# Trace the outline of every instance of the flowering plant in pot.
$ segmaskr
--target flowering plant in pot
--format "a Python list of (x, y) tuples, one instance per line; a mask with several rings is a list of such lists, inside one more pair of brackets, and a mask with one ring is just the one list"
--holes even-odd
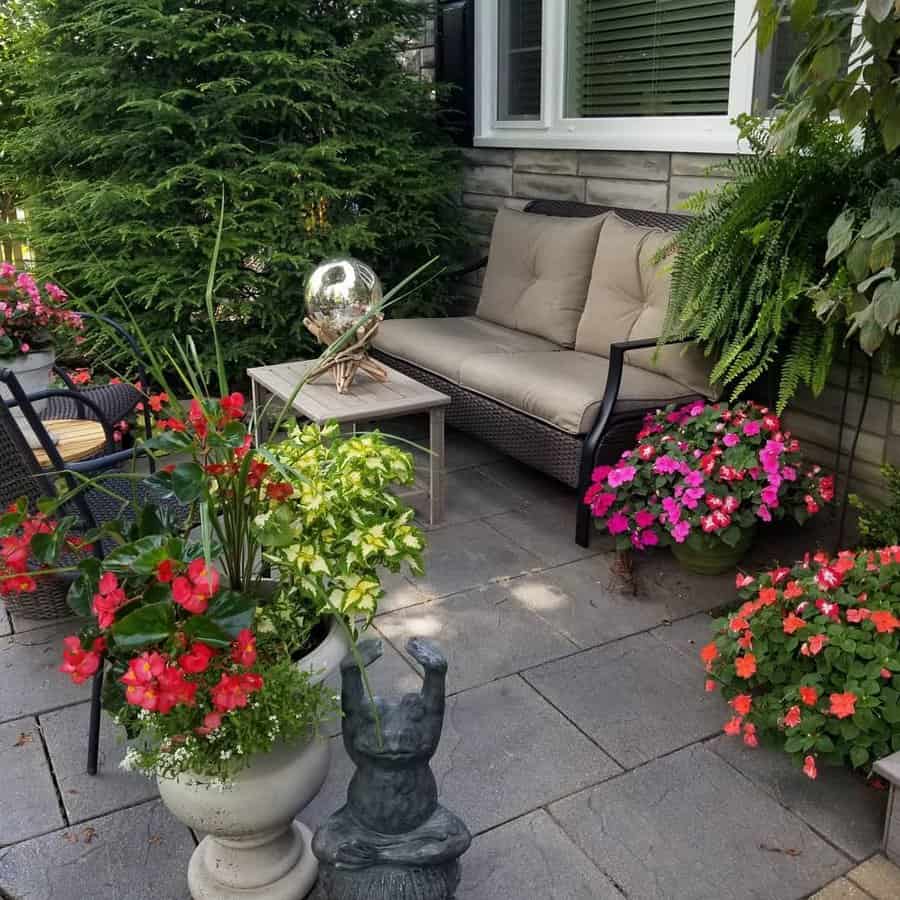
[(723, 728), (727, 734), (742, 735), (745, 743), (755, 747), (761, 737), (788, 752), (809, 778), (816, 778), (820, 761), (868, 769), (873, 761), (900, 749), (900, 598), (896, 592), (900, 577), (900, 547), (893, 546), (877, 550), (843, 551), (833, 558), (821, 551), (790, 567), (780, 567), (757, 575), (737, 574), (737, 587), (744, 602), (736, 611), (715, 621), (715, 638), (700, 651), (708, 673), (707, 690), (721, 688), (734, 713)]
[[(40, 285), (30, 273), (18, 271), (11, 263), (0, 262), (0, 366), (13, 370), (27, 394), (48, 388), (55, 359), (55, 349), (59, 343), (78, 336), (83, 327), (81, 316), (67, 306), (68, 297), (60, 287), (51, 282)], [(44, 408), (46, 401), (36, 401), (34, 405), (39, 414)], [(4, 385), (0, 390), (4, 399), (11, 399)], [(13, 410), (16, 417), (24, 421), (18, 410)]]
[[(188, 880), (194, 897), (305, 897), (318, 868), (309, 848), (311, 833), (292, 819), (318, 791), (328, 772), (331, 746), (317, 726), (335, 710), (324, 680), (338, 667), (352, 641), (355, 615), (373, 616), (380, 591), (377, 566), (417, 565), (424, 541), (410, 523), (411, 514), (389, 494), (391, 483), (412, 478), (411, 458), (376, 434), (350, 438), (345, 449), (335, 428), (293, 430), (282, 444), (255, 446), (241, 393), (230, 391), (218, 351), (216, 369), (218, 391), (211, 390), (191, 342), (166, 357), (181, 377), (190, 402), (181, 404), (165, 378), (165, 365), (144, 345), (162, 392), (148, 399), (157, 418), (154, 436), (137, 446), (163, 463), (153, 474), (113, 474), (145, 482), (161, 502), (141, 504), (123, 497), (131, 514), (89, 533), (73, 534), (73, 517), (52, 518), (79, 487), (34, 513), (21, 502), (0, 521), (0, 591), (29, 591), (40, 577), (73, 573), (69, 604), (87, 622), (81, 632), (65, 639), (62, 670), (80, 682), (105, 669), (104, 705), (134, 740), (128, 763), (156, 777), (164, 801), (180, 820), (208, 834), (192, 857)], [(335, 502), (352, 485), (361, 489), (353, 505), (319, 517), (318, 505)], [(103, 475), (85, 483), (105, 491)], [(207, 300), (211, 323), (215, 318), (210, 287)], [(263, 578), (269, 565), (276, 578)]]
[(634, 449), (625, 451), (614, 466), (598, 466), (584, 500), (591, 508), (598, 527), (616, 536), (619, 549), (668, 545), (685, 568), (703, 574), (716, 574), (733, 567), (750, 546), (757, 526), (789, 515), (801, 524), (834, 497), (833, 477), (823, 475), (819, 467), (804, 464), (799, 442), (783, 429), (779, 417), (752, 401), (731, 405), (698, 401), (678, 408), (671, 406), (646, 416)]

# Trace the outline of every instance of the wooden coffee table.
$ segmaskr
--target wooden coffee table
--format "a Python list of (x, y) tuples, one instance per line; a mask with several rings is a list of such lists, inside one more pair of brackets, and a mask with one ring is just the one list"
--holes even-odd
[[(303, 387), (292, 402), (294, 412), (320, 425), (328, 421), (356, 426), (358, 422), (386, 420), (420, 412), (429, 413), (429, 524), (434, 525), (443, 519), (445, 504), (445, 411), (451, 401), (450, 397), (386, 366), (388, 380), (382, 384), (360, 371), (347, 394), (339, 394), (331, 377), (328, 373)], [(281, 408), (277, 400), (287, 401), (306, 373), (318, 361), (310, 360), (247, 369), (252, 389), (252, 399), (257, 442), (260, 438), (260, 411), (267, 395), (279, 398), (271, 405), (276, 414)]]

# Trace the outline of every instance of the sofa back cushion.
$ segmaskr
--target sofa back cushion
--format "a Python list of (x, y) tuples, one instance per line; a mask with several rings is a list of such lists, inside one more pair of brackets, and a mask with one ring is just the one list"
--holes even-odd
[(572, 347), (585, 302), (601, 224), (608, 214), (587, 218), (569, 218), (530, 214), (502, 208), (495, 218), (486, 273), (476, 315), (491, 322), (544, 338), (564, 347)]
[[(659, 336), (662, 330), (670, 289), (669, 261), (654, 262), (655, 255), (671, 241), (671, 234), (659, 229), (636, 226), (611, 213), (603, 222), (593, 266), (586, 304), (577, 331), (575, 346), (577, 351), (608, 357), (611, 343)], [(655, 349), (630, 351), (625, 357), (628, 364), (660, 373), (706, 396), (713, 397), (717, 392), (709, 383), (710, 364), (696, 345), (680, 344), (662, 348), (657, 357)]]

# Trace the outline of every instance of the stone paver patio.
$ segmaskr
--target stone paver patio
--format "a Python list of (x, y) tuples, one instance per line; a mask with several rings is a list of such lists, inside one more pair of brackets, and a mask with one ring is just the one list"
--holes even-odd
[[(426, 576), (413, 582), (393, 575), (375, 629), (384, 640), (385, 654), (372, 668), (376, 692), (414, 690), (419, 676), (403, 650), (408, 636), (425, 635), (441, 641), (451, 661), (445, 734), (434, 765), (443, 802), (462, 816), (476, 837), (463, 862), (459, 900), (579, 900), (617, 898), (711, 900), (821, 898), (881, 898), (898, 872), (878, 855), (885, 797), (848, 772), (827, 770), (811, 783), (779, 753), (749, 749), (720, 733), (728, 711), (719, 695), (705, 693), (697, 646), (708, 639), (709, 610), (734, 599), (732, 579), (686, 577), (664, 551), (636, 564), (637, 593), (629, 592), (610, 574), (610, 546), (596, 537), (588, 551), (573, 542), (573, 493), (453, 432), (448, 435), (448, 521), (430, 532)], [(186, 865), (196, 837), (167, 814), (150, 782), (116, 767), (124, 751), (107, 721), (102, 738), (101, 773), (94, 779), (84, 774), (89, 687), (77, 688), (56, 672), (65, 623), (34, 622), (0, 613), (0, 897), (24, 900), (186, 900)], [(303, 818), (313, 827), (342, 804), (351, 768), (334, 725), (332, 773)], [(792, 559), (815, 540), (813, 533), (785, 528), (771, 530), (749, 564)]]

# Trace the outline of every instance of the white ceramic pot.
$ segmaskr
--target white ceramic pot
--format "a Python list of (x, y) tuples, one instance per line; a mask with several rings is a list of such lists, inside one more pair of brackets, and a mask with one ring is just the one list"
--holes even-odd
[[(26, 394), (30, 394), (48, 388), (52, 370), (55, 360), (55, 353), (53, 349), (39, 351), (35, 351), (8, 359), (0, 359), (0, 367), (8, 369), (14, 373)], [(40, 415), (47, 405), (47, 400), (40, 400), (32, 404), (36, 412)], [(11, 399), (11, 395), (5, 385), (0, 384), (0, 395), (5, 400)], [(12, 413), (15, 418), (22, 418), (22, 414), (18, 408), (13, 408)]]
[[(315, 797), (327, 777), (330, 765), (330, 743), (323, 734), (285, 744), (279, 744), (269, 753), (258, 755), (226, 785), (189, 772), (174, 778), (157, 778), (161, 798), (173, 814), (186, 825), (206, 834), (191, 857), (188, 874), (189, 889), (194, 900), (301, 900), (310, 892), (318, 875), (318, 863), (311, 850), (312, 831), (293, 818)], [(324, 642), (296, 664), (310, 673), (314, 682), (320, 682), (335, 672), (349, 647), (345, 629), (334, 619)]]

